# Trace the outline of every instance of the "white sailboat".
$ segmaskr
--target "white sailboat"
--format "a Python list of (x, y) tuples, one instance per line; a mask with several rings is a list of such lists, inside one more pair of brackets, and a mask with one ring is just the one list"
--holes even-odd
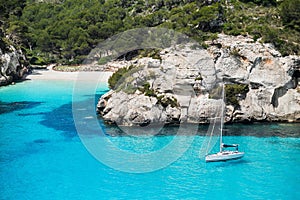
[[(221, 109), (221, 113), (220, 120), (221, 118), (220, 129), (220, 151), (214, 154), (206, 154), (205, 159), (206, 162), (211, 162), (226, 161), (230, 160), (239, 159), (243, 157), (244, 156), (244, 152), (239, 152), (238, 149), (239, 144), (225, 144), (224, 145), (222, 136), (223, 134), (224, 115), (224, 109), (225, 105), (223, 105), (222, 105)], [(225, 90), (224, 85), (223, 83), (222, 95), (223, 103), (225, 104)], [(227, 150), (227, 148), (234, 148), (234, 150)], [(211, 131), (211, 132), (215, 131), (215, 126)]]

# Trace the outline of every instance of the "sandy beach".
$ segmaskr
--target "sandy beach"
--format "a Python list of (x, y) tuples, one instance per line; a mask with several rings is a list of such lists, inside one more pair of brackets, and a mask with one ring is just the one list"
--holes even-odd
[(27, 75), (25, 79), (34, 80), (61, 80), (80, 81), (90, 81), (107, 82), (109, 77), (112, 75), (112, 72), (95, 71), (87, 72), (66, 72), (56, 71), (51, 68), (53, 67), (49, 67), (46, 69), (34, 69), (32, 73), (32, 74)]

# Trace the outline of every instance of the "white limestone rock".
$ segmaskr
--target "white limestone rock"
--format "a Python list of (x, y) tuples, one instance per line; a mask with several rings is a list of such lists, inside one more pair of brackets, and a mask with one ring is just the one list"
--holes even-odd
[[(226, 107), (226, 122), (278, 121), (287, 121), (300, 122), (300, 88), (299, 84), (300, 76), (300, 56), (281, 57), (280, 53), (271, 45), (254, 42), (252, 38), (240, 36), (236, 37), (220, 34), (218, 39), (209, 43), (208, 49), (195, 48), (190, 44), (183, 46), (177, 46), (162, 50), (161, 55), (162, 61), (146, 58), (136, 61), (142, 67), (140, 72), (131, 75), (136, 78), (148, 77), (147, 81), (158, 96), (150, 97), (139, 91), (132, 94), (127, 94), (123, 92), (117, 92), (106, 95), (101, 98), (98, 105), (98, 110), (106, 121), (126, 125), (140, 125), (144, 126), (150, 123), (178, 123), (182, 122), (195, 123), (209, 123), (210, 118), (214, 117), (221, 104), (220, 99), (211, 99), (209, 94), (219, 80), (223, 80), (228, 84), (246, 84), (249, 88), (248, 93), (237, 97), (240, 105), (230, 105)], [(169, 105), (162, 105), (159, 96), (172, 99)], [(175, 105), (171, 106), (172, 100)]]

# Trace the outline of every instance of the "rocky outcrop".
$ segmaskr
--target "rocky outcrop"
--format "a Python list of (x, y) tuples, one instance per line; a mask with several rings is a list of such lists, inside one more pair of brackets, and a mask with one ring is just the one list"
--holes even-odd
[(182, 122), (195, 123), (208, 123), (210, 118), (215, 116), (222, 104), (220, 98), (213, 97), (217, 90), (216, 85), (221, 81), (233, 86), (242, 84), (248, 88), (243, 92), (228, 94), (234, 90), (226, 89), (228, 97), (226, 113), (226, 121), (237, 122), (268, 121), (279, 121), (300, 122), (300, 88), (299, 84), (300, 70), (300, 56), (290, 56), (284, 57), (269, 44), (264, 44), (254, 41), (249, 37), (235, 37), (220, 34), (217, 40), (207, 42), (209, 47), (205, 49), (200, 48), (193, 44), (180, 45), (171, 47), (160, 52), (161, 61), (150, 58), (144, 58), (133, 61), (137, 67), (122, 78), (117, 89), (101, 97), (98, 103), (98, 111), (105, 121), (122, 125), (147, 125), (153, 123), (178, 123)]
[(208, 50), (215, 55), (219, 55), (219, 57), (214, 56), (217, 61), (216, 67), (219, 72), (221, 77), (225, 77), (232, 82), (239, 83), (245, 83), (249, 85), (249, 91), (244, 99), (240, 100), (238, 107), (232, 110), (232, 121), (281, 121), (300, 122), (300, 84), (299, 86), (300, 58), (297, 56), (290, 56), (284, 57), (269, 44), (262, 44), (258, 42), (254, 42), (251, 38), (243, 37), (233, 37), (219, 34), (219, 38), (213, 44), (219, 45), (212, 45)]
[(28, 73), (29, 69), (27, 60), (25, 56), (21, 50), (17, 50), (14, 46), (10, 45), (9, 47), (4, 49), (0, 49), (0, 86), (2, 86), (7, 85), (12, 83), (15, 81), (22, 79), (25, 74)]

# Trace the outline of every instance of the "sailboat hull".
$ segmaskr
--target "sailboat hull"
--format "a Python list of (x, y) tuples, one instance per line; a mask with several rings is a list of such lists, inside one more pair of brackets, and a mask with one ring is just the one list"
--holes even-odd
[(222, 151), (224, 152), (220, 152), (215, 154), (207, 155), (205, 158), (206, 162), (212, 162), (225, 161), (239, 159), (243, 157), (244, 156), (244, 152), (232, 151)]

